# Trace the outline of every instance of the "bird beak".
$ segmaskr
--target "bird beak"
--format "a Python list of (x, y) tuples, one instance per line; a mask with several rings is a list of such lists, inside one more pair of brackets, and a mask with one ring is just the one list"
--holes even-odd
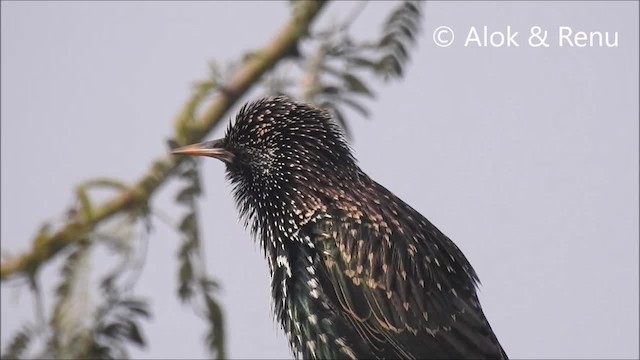
[(205, 156), (215, 158), (223, 161), (227, 163), (231, 163), (234, 157), (233, 153), (222, 147), (223, 139), (216, 140), (193, 144), (177, 148), (172, 151), (172, 154), (178, 155), (197, 156)]

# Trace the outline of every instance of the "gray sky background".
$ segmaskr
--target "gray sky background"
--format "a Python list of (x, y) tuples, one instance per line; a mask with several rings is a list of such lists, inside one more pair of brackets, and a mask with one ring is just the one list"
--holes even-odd
[[(417, 209), (457, 243), (473, 264), (483, 282), (479, 294), (487, 317), (511, 358), (638, 358), (638, 2), (434, 2), (425, 7), (425, 26), (404, 81), (377, 87), (378, 100), (371, 102), (372, 120), (351, 117), (355, 154), (366, 172)], [(206, 78), (208, 60), (226, 63), (263, 44), (273, 36), (287, 18), (288, 4), (273, 2), (134, 2), (2, 2), (1, 55), (1, 234), (3, 254), (23, 252), (42, 221), (57, 221), (73, 200), (72, 187), (89, 177), (108, 176), (131, 182), (141, 176), (152, 159), (166, 151), (165, 139), (171, 135), (173, 119), (190, 92), (190, 83)], [(206, 196), (200, 205), (209, 271), (224, 287), (219, 297), (226, 312), (229, 358), (292, 358), (283, 333), (272, 319), (267, 267), (259, 249), (240, 225), (221, 162), (206, 161), (203, 174)], [(206, 357), (202, 341), (206, 325), (188, 309), (180, 306), (175, 295), (177, 234), (159, 222), (149, 242), (147, 262), (136, 293), (151, 300), (154, 319), (143, 326), (151, 347), (131, 354), (137, 358)], [(17, 326), (32, 318), (32, 298), (27, 292), (2, 284), (2, 348)], [(566, 25), (577, 31), (618, 32), (618, 47), (558, 47), (557, 27)], [(471, 25), (490, 29), (519, 31), (519, 47), (485, 48), (462, 46)], [(376, 33), (391, 3), (378, 2), (368, 5), (353, 33)], [(152, 201), (177, 219), (181, 210), (172, 205), (176, 182), (165, 187)], [(549, 31), (550, 48), (532, 48), (526, 43), (529, 27), (537, 25)], [(443, 24), (456, 32), (455, 44), (445, 49), (435, 46), (431, 33)], [(355, 3), (329, 4), (319, 21), (342, 19)], [(95, 255), (97, 269), (112, 268), (114, 259), (102, 252)], [(43, 282), (51, 290), (57, 269), (47, 265)], [(222, 136), (222, 126), (210, 138)]]

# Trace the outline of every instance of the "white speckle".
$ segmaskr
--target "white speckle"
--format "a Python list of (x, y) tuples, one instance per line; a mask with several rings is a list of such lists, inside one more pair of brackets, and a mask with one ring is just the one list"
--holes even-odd
[(287, 285), (286, 278), (283, 278), (281, 286), (282, 286), (282, 290), (283, 294), (282, 299), (282, 303), (284, 304), (286, 303), (287, 295)]
[(313, 341), (307, 341), (306, 344), (309, 349), (313, 355), (315, 357), (316, 357), (315, 350), (315, 342)]
[(440, 283), (437, 283), (436, 285), (439, 290), (442, 290), (442, 287)]
[(282, 255), (278, 255), (276, 259), (276, 262), (278, 266), (284, 266), (286, 269), (287, 276), (290, 277), (292, 276), (291, 268), (290, 267), (287, 257)]
[(309, 319), (309, 322), (313, 325), (315, 325), (317, 322), (317, 316), (315, 315), (310, 315), (308, 319)]
[(311, 296), (316, 299), (319, 298), (319, 292), (315, 289), (313, 289), (310, 293)]
[(324, 343), (327, 343), (328, 339), (326, 334), (323, 333), (319, 335), (320, 340)]
[(314, 270), (313, 266), (310, 266), (306, 268), (309, 273), (313, 275), (315, 274), (315, 268)]
[(340, 337), (337, 341), (336, 339), (336, 343), (341, 347), (340, 350), (342, 352), (348, 356), (352, 359), (357, 359), (354, 352), (353, 351), (350, 347), (346, 346), (346, 345), (345, 341), (341, 338)]

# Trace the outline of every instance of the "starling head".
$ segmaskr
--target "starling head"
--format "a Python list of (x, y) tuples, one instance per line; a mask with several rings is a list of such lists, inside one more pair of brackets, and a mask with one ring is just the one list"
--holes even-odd
[(272, 98), (266, 98), (243, 106), (236, 118), (235, 123), (230, 124), (223, 139), (191, 145), (174, 150), (174, 154), (209, 156), (226, 162), (228, 174), (233, 182), (240, 182), (263, 186), (261, 190), (269, 189), (276, 185), (283, 185), (291, 181), (299, 172), (341, 176), (347, 176), (356, 169), (354, 159), (341, 131), (326, 111), (307, 104), (296, 103), (283, 96)]

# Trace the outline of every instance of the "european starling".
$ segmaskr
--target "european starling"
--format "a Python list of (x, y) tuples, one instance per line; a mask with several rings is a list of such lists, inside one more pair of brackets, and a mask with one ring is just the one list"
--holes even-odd
[(297, 358), (362, 359), (490, 358), (503, 359), (507, 357), (484, 315), (476, 293), (478, 278), (473, 268), (458, 247), (427, 219), (360, 169), (340, 129), (325, 110), (281, 96), (263, 99), (244, 105), (222, 139), (187, 146), (174, 150), (173, 154), (208, 156), (222, 160), (226, 165), (226, 175), (233, 186), (234, 196), (242, 218), (254, 237), (260, 241), (269, 264), (274, 310)]

